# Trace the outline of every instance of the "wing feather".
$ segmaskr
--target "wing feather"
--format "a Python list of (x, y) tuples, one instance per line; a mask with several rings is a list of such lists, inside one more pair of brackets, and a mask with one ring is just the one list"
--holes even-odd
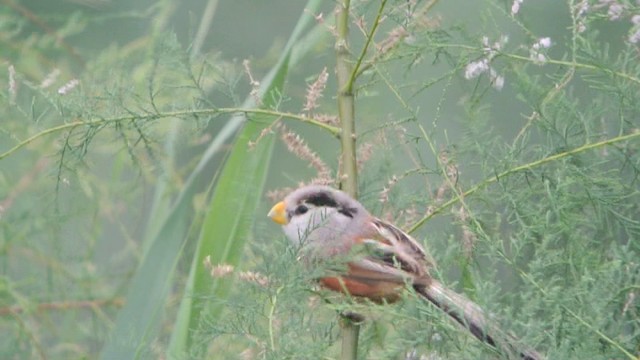
[(363, 242), (377, 250), (377, 260), (394, 267), (400, 269), (417, 277), (421, 277), (428, 274), (428, 269), (434, 265), (433, 261), (420, 244), (408, 234), (396, 227), (379, 219), (374, 219), (373, 223), (377, 231), (376, 237)]

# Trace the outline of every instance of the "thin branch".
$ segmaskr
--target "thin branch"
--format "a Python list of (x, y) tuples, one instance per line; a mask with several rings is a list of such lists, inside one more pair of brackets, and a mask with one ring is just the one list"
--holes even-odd
[(359, 73), (360, 68), (364, 58), (366, 55), (369, 47), (372, 42), (377, 29), (380, 23), (387, 0), (382, 0), (378, 9), (377, 14), (371, 29), (367, 37), (366, 42), (364, 46), (361, 50), (361, 52), (357, 59), (356, 63), (351, 72), (351, 74), (347, 83), (345, 91), (352, 93), (355, 81)]
[[(631, 360), (637, 360), (638, 358), (632, 354), (623, 347), (617, 342), (608, 336), (598, 329), (594, 327), (576, 313), (569, 307), (561, 303), (557, 305), (559, 305), (565, 311), (573, 317), (580, 323), (587, 328), (595, 333), (604, 341), (608, 343), (617, 349), (621, 352), (627, 357)], [(548, 292), (534, 279), (530, 275), (524, 271), (518, 269), (521, 275), (536, 287), (544, 296), (548, 296)]]
[(636, 132), (620, 136), (594, 143), (587, 144), (568, 151), (563, 152), (538, 160), (512, 168), (485, 180), (461, 194), (456, 194), (456, 196), (438, 207), (432, 212), (421, 219), (409, 229), (409, 234), (415, 231), (419, 228), (427, 221), (435, 215), (439, 213), (479, 190), (505, 177), (515, 173), (531, 169), (553, 161), (593, 149), (640, 137), (640, 132)]
[[(369, 60), (364, 64), (360, 66), (356, 75), (356, 78), (361, 75), (366, 71), (376, 64), (386, 59), (385, 55), (393, 54), (391, 50), (397, 47), (403, 41), (395, 41), (393, 46), (389, 48), (383, 52), (378, 52)], [(426, 15), (431, 8), (436, 5), (439, 0), (431, 0), (420, 8), (412, 17), (415, 18), (420, 18)], [(407, 35), (410, 33), (406, 33)]]
[[(587, 70), (599, 70), (612, 76), (622, 78), (633, 82), (640, 85), (640, 78), (635, 77), (626, 73), (615, 71), (595, 65), (572, 61), (558, 60), (548, 58), (544, 61), (544, 65), (548, 64), (564, 66)], [(438, 48), (450, 48), (474, 51), (483, 51), (482, 47), (458, 44), (449, 44), (433, 43), (432, 46)], [(532, 63), (536, 63), (536, 60), (530, 58), (530, 57), (503, 52), (499, 52), (494, 58), (494, 60), (501, 56), (506, 58), (528, 62)]]
[(269, 299), (271, 304), (269, 308), (268, 319), (269, 336), (270, 342), (271, 351), (276, 351), (275, 340), (275, 329), (274, 322), (276, 321), (275, 316), (277, 305), (278, 296), (284, 288), (284, 286), (279, 286), (276, 290), (274, 295)]
[(20, 142), (6, 152), (0, 154), (0, 161), (25, 146), (47, 135), (59, 132), (81, 126), (104, 126), (113, 123), (136, 120), (151, 120), (167, 118), (190, 116), (198, 116), (241, 113), (257, 115), (264, 115), (278, 117), (285, 119), (296, 120), (317, 126), (329, 132), (334, 136), (339, 137), (340, 129), (306, 116), (297, 114), (264, 109), (234, 108), (217, 108), (213, 109), (189, 110), (180, 111), (164, 112), (146, 115), (134, 115), (103, 119), (81, 120), (74, 121), (43, 130)]

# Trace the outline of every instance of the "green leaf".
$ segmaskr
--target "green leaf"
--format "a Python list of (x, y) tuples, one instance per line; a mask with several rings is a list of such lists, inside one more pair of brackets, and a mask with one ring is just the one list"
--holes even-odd
[[(196, 191), (194, 184), (213, 157), (228, 140), (241, 126), (246, 125), (235, 143), (222, 172), (213, 197), (208, 215), (204, 222), (186, 293), (181, 304), (171, 341), (169, 354), (185, 354), (189, 345), (189, 330), (199, 322), (200, 311), (195, 311), (192, 294), (207, 292), (215, 296), (224, 297), (228, 286), (223, 283), (214, 284), (203, 269), (201, 260), (208, 254), (212, 252), (212, 261), (236, 262), (242, 249), (245, 239), (233, 238), (234, 234), (241, 234), (251, 228), (247, 220), (253, 216), (266, 174), (273, 143), (268, 139), (263, 139), (254, 153), (247, 152), (247, 141), (254, 138), (268, 123), (256, 118), (246, 124), (244, 115), (236, 115), (226, 124), (213, 141), (194, 170), (190, 175), (169, 214), (165, 216), (139, 267), (130, 284), (125, 306), (119, 312), (114, 329), (101, 354), (102, 359), (128, 359), (153, 357), (149, 345), (155, 337), (164, 309), (176, 265), (183, 248), (187, 234), (192, 201)], [(278, 63), (263, 80), (259, 94), (265, 106), (272, 105), (277, 93), (281, 92), (288, 69), (291, 50), (303, 31), (313, 19), (309, 13), (314, 13), (322, 1), (312, 0), (306, 5), (309, 12), (303, 13), (286, 46)], [(236, 218), (223, 223), (217, 222), (212, 217), (220, 203), (237, 211)], [(255, 102), (251, 96), (242, 105), (246, 108), (256, 107)], [(213, 306), (208, 310), (211, 315), (220, 310)]]
[[(227, 264), (236, 267), (241, 256), (244, 245), (250, 234), (255, 217), (255, 212), (262, 194), (273, 148), (273, 137), (263, 138), (253, 151), (249, 150), (249, 142), (256, 139), (264, 127), (263, 123), (251, 120), (244, 128), (240, 136), (236, 141), (219, 179), (202, 228), (190, 279), (190, 286), (184, 294), (181, 309), (189, 313), (180, 313), (181, 317), (189, 315), (188, 324), (182, 318), (176, 323), (175, 334), (176, 347), (171, 349), (176, 353), (185, 353), (187, 349), (191, 349), (191, 354), (205, 349), (192, 349), (193, 343), (190, 330), (196, 330), (205, 314), (210, 320), (216, 318), (222, 310), (224, 301), (228, 296), (232, 280), (228, 278), (212, 278), (203, 264), (205, 258), (209, 255), (212, 265)], [(276, 89), (283, 84), (276, 82)]]
[[(257, 115), (246, 126), (234, 145), (217, 185), (202, 230), (187, 286), (173, 331), (169, 353), (169, 358), (180, 358), (187, 355), (192, 345), (192, 330), (197, 329), (205, 313), (209, 321), (215, 321), (223, 309), (224, 299), (228, 298), (231, 280), (222, 278), (213, 279), (203, 265), (203, 261), (208, 255), (212, 265), (226, 264), (236, 266), (256, 215), (255, 210), (259, 202), (270, 161), (273, 144), (273, 139), (268, 137), (261, 140), (253, 152), (247, 151), (249, 141), (256, 139), (264, 128), (272, 123), (275, 119)], [(277, 65), (265, 79), (262, 84), (269, 84), (266, 90), (261, 91), (261, 100), (265, 108), (275, 107), (283, 89), (289, 67), (289, 59), (297, 44), (297, 40), (313, 18), (308, 14), (315, 12), (322, 1), (312, 0), (306, 6), (307, 12), (303, 13), (294, 30)], [(303, 50), (298, 50), (296, 60), (301, 60), (308, 47)], [(206, 296), (213, 297), (214, 301), (204, 304)], [(204, 349), (195, 349), (196, 354)]]

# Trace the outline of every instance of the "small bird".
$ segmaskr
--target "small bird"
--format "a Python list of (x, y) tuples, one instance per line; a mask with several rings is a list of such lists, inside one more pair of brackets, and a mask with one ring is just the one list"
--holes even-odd
[(316, 264), (334, 264), (343, 260), (344, 264), (339, 270), (328, 270), (318, 280), (322, 287), (356, 297), (365, 298), (378, 303), (397, 301), (408, 286), (412, 287), (417, 294), (443, 311), (477, 338), (510, 358), (533, 360), (544, 359), (534, 350), (521, 350), (515, 339), (487, 321), (481, 308), (476, 304), (446, 287), (428, 273), (436, 265), (421, 245), (408, 234), (391, 224), (373, 216), (357, 201), (342, 191), (326, 186), (311, 185), (297, 189), (273, 206), (268, 214), (271, 219), (282, 226), (285, 234), (292, 243), (300, 248), (301, 258), (309, 266)]

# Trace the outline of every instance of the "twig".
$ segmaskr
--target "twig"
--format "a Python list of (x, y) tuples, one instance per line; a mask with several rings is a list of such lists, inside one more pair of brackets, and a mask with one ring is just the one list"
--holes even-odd
[(366, 42), (360, 53), (354, 66), (348, 81), (346, 85), (347, 87), (346, 91), (352, 93), (354, 84), (360, 69), (361, 65), (370, 45), (373, 40), (375, 34), (380, 22), (387, 0), (382, 0), (378, 10), (377, 14), (370, 31), (367, 37)]
[(573, 155), (596, 148), (640, 137), (640, 132), (636, 132), (620, 136), (594, 143), (586, 144), (577, 148), (550, 156), (542, 159), (518, 166), (486, 179), (477, 185), (447, 201), (421, 219), (408, 230), (410, 234), (422, 226), (428, 220), (435, 215), (479, 190), (497, 181), (506, 176), (519, 172), (531, 169), (538, 166)]
[[(547, 64), (565, 66), (585, 70), (599, 70), (612, 76), (622, 78), (633, 82), (640, 85), (640, 78), (635, 77), (626, 73), (615, 71), (595, 65), (564, 60), (556, 60), (548, 58), (543, 63)], [(449, 48), (473, 51), (478, 51), (483, 50), (482, 47), (458, 44), (433, 43), (431, 45), (435, 48)], [(507, 58), (532, 63), (536, 62), (534, 60), (527, 56), (518, 55), (504, 52), (501, 52), (496, 55), (495, 59), (501, 56)]]
[(144, 115), (133, 115), (102, 119), (78, 120), (43, 130), (20, 142), (6, 152), (0, 154), (0, 160), (10, 155), (23, 147), (44, 136), (81, 126), (104, 126), (111, 123), (138, 120), (153, 120), (165, 118), (169, 118), (191, 116), (201, 116), (240, 113), (256, 115), (262, 115), (278, 117), (285, 119), (296, 120), (314, 125), (324, 129), (338, 138), (340, 131), (338, 128), (306, 116), (274, 110), (262, 109), (236, 108), (212, 108), (214, 109), (186, 110), (159, 113)]
[[(569, 307), (563, 304), (557, 304), (561, 307), (569, 314), (573, 317), (580, 323), (587, 328), (595, 333), (604, 341), (608, 343), (616, 348), (627, 357), (631, 360), (639, 360), (636, 356), (632, 354), (623, 347), (617, 342), (613, 339), (609, 337), (601, 331), (590, 324), (582, 317), (575, 312)], [(522, 276), (535, 286), (544, 296), (548, 296), (548, 292), (534, 279), (528, 274), (524, 271), (518, 269)]]

